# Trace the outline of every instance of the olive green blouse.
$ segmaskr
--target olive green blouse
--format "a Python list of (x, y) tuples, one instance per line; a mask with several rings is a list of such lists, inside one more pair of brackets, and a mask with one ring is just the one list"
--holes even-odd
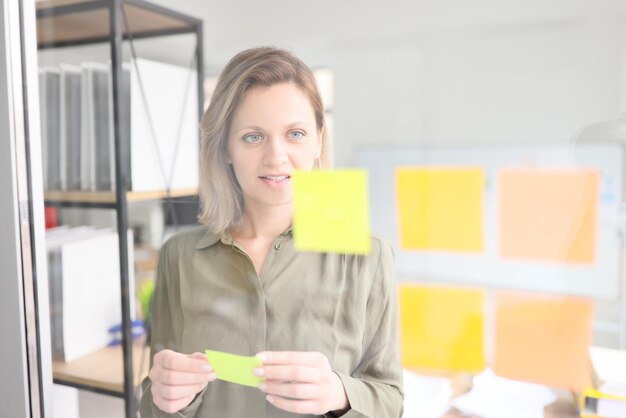
[[(397, 295), (392, 250), (386, 242), (372, 238), (372, 252), (366, 256), (327, 253), (299, 252), (294, 249), (291, 229), (280, 235), (274, 242), (258, 275), (252, 261), (227, 232), (216, 236), (202, 226), (175, 236), (166, 242), (161, 250), (152, 309), (153, 315), (151, 354), (165, 348), (184, 353), (202, 352), (209, 349), (250, 356), (262, 351), (318, 351), (326, 355), (333, 369), (343, 382), (351, 407), (344, 417), (399, 418), (402, 413), (403, 398), (397, 314)], [(265, 394), (257, 389), (221, 381), (210, 382), (188, 407), (172, 415), (162, 412), (153, 404), (150, 389), (151, 382), (147, 377), (143, 383), (144, 394), (141, 403), (141, 417), (209, 417), (258, 418), (311, 417), (315, 415), (298, 415), (277, 409), (265, 400)]]

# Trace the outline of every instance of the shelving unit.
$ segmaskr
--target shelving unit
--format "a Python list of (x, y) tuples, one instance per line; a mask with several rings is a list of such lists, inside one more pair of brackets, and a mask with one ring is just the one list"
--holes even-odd
[[(122, 53), (122, 45), (125, 40), (160, 37), (181, 34), (196, 34), (195, 57), (197, 77), (198, 120), (202, 113), (204, 101), (203, 88), (203, 26), (201, 20), (180, 13), (142, 0), (54, 0), (37, 2), (37, 41), (39, 49), (65, 48), (83, 45), (108, 43), (110, 47), (113, 99), (113, 132), (115, 147), (115, 192), (51, 192), (45, 194), (45, 204), (67, 207), (102, 208), (116, 210), (117, 231), (128, 230), (128, 202), (194, 195), (197, 191), (192, 189), (137, 193), (128, 190), (128, 171), (123, 162), (129, 154), (128, 144), (123, 143), (120, 128)], [(130, 294), (127, 233), (118, 233), (120, 257), (120, 274), (122, 317), (122, 347), (107, 348), (70, 363), (53, 362), (54, 382), (87, 390), (123, 397), (125, 401), (125, 414), (127, 418), (136, 417), (135, 386), (142, 378), (134, 364), (144, 349), (142, 343), (133, 343), (131, 337), (130, 299), (135, 296)]]

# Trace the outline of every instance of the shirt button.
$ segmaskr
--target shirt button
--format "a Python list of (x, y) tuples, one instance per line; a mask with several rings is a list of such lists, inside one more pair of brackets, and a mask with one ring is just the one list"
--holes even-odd
[(277, 251), (281, 250), (282, 248), (282, 243), (277, 243), (274, 245), (274, 249)]

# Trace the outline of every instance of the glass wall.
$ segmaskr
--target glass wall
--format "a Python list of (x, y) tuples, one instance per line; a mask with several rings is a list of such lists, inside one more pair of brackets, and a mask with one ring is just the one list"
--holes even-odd
[[(297, 3), (280, 0), (266, 4), (244, 1), (208, 5), (200, 1), (69, 1), (36, 1), (41, 178), (44, 199), (48, 297), (39, 310), (49, 303), (51, 360), (58, 405), (68, 406), (64, 416), (90, 416), (89, 406), (110, 409), (111, 416), (133, 416), (143, 394), (139, 384), (150, 368), (149, 349), (169, 348), (186, 355), (209, 350), (250, 357), (262, 351), (321, 352), (363, 416), (381, 416), (381, 410), (357, 402), (360, 384), (349, 379), (404, 381), (406, 417), (428, 401), (433, 416), (508, 416), (507, 410), (475, 407), (494, 393), (537, 414), (579, 416), (588, 397), (590, 414), (611, 394), (626, 399), (626, 394), (594, 380), (592, 370), (607, 382), (605, 364), (624, 364), (626, 344), (626, 281), (623, 270), (624, 143), (626, 98), (625, 7), (617, 2), (511, 2), (505, 10), (494, 0), (477, 3), (423, 1)], [(287, 93), (268, 82), (241, 94), (228, 90), (253, 63), (247, 60), (219, 91), (218, 78), (234, 54), (256, 45), (274, 45), (292, 52), (313, 69), (321, 94), (323, 121), (314, 117), (314, 128), (272, 129), (294, 114), (305, 87)], [(226, 406), (231, 393), (254, 397), (229, 412), (280, 417), (280, 404), (268, 404), (260, 393), (223, 381), (219, 379), (184, 405), (205, 415), (212, 405)], [(150, 341), (150, 297), (155, 291), (160, 304), (152, 312), (181, 312), (157, 324), (157, 339)], [(202, 153), (201, 136), (223, 143)], [(307, 118), (316, 100), (303, 101)], [(295, 100), (280, 107), (284, 96)], [(326, 144), (315, 146), (325, 132)]]

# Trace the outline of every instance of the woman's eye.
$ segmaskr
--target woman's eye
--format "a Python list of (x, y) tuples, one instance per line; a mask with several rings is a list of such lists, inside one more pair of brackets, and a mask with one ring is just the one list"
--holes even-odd
[(290, 140), (291, 139), (301, 139), (305, 136), (304, 132), (300, 131), (293, 131), (289, 133)]
[(251, 135), (247, 135), (242, 139), (248, 143), (255, 143), (259, 142), (262, 138), (261, 135), (257, 134), (249, 134)]

